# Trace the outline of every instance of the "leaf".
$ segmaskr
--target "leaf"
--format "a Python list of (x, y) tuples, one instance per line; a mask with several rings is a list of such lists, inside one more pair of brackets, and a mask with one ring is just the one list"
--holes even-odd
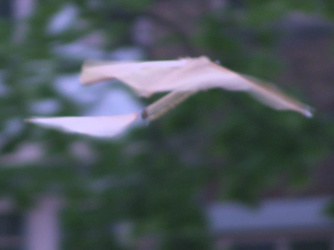
[(44, 118), (36, 118), (28, 119), (27, 122), (31, 122), (44, 127), (48, 127), (69, 132), (84, 134), (92, 136), (103, 137), (112, 137), (120, 133), (127, 127), (131, 124), (138, 118), (138, 114), (134, 113), (130, 114), (106, 117), (66, 117)]

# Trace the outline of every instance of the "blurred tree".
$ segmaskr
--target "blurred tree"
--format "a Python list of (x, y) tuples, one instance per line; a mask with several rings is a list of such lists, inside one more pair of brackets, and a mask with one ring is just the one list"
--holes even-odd
[[(63, 216), (64, 244), (66, 249), (132, 249), (137, 239), (149, 239), (142, 244), (151, 244), (150, 238), (162, 245), (162, 249), (209, 249), (212, 243), (205, 216), (205, 204), (218, 199), (254, 202), (267, 191), (281, 185), (299, 190), (304, 187), (320, 159), (332, 147), (333, 137), (332, 118), (318, 113), (315, 119), (308, 120), (296, 114), (272, 111), (256, 103), (246, 96), (213, 90), (195, 96), (162, 119), (144, 128), (136, 128), (124, 137), (116, 140), (103, 141), (41, 129), (23, 124), (23, 119), (33, 115), (73, 116), (82, 114), (88, 105), (76, 101), (70, 96), (62, 94), (56, 86), (58, 78), (64, 75), (79, 72), (83, 59), (96, 59), (84, 55), (67, 53), (66, 47), (89, 38), (94, 32), (101, 32), (104, 41), (96, 47), (104, 52), (101, 57), (107, 60), (110, 52), (124, 46), (139, 46), (133, 36), (133, 29), (140, 18), (146, 18), (156, 27), (166, 32), (160, 36), (152, 32), (153, 42), (145, 47), (148, 59), (161, 59), (160, 54), (166, 55), (170, 45), (177, 47), (169, 55), (181, 56), (187, 53), (196, 56), (204, 52), (232, 69), (267, 79), (276, 79), (285, 70), (276, 46), (281, 38), (272, 25), (289, 13), (296, 11), (325, 16), (331, 18), (334, 14), (331, 1), (261, 1), (240, 1), (236, 4), (223, 5), (219, 8), (203, 7), (206, 1), (184, 1), (190, 7), (179, 9), (178, 1), (155, 1), (151, 0), (123, 1), (46, 0), (36, 3), (33, 13), (24, 19), (10, 20), (3, 17), (0, 21), (0, 63), (1, 67), (0, 102), (0, 151), (3, 156), (19, 150), (23, 144), (40, 144), (45, 151), (41, 161), (17, 163), (21, 168), (8, 167), (4, 161), (0, 170), (0, 195), (14, 198), (23, 208), (45, 194), (62, 197), (66, 201)], [(69, 20), (65, 28), (52, 28), (52, 21), (64, 8), (70, 10), (63, 18)], [(132, 229), (123, 242), (116, 237), (117, 225), (129, 222)], [(159, 14), (161, 2), (171, 10), (184, 12), (173, 20)], [(52, 100), (56, 107), (53, 111), (37, 113), (34, 104)], [(78, 145), (85, 145), (92, 150), (92, 157), (76, 156), (74, 148)], [(183, 33), (183, 25), (190, 24), (178, 20), (192, 14), (197, 7), (200, 11), (193, 15), (190, 23), (193, 32)], [(157, 97), (141, 101), (148, 103)]]

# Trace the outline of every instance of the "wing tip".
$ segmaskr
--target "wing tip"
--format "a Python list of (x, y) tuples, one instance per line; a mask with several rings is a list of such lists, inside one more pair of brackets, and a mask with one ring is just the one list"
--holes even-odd
[(313, 116), (313, 112), (311, 108), (307, 108), (304, 112), (305, 113), (303, 113), (306, 118), (313, 118), (314, 114)]

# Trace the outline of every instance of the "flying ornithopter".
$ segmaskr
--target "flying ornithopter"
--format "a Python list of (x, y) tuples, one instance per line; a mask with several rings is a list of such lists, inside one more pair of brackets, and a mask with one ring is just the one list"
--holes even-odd
[(230, 91), (242, 91), (248, 93), (262, 103), (276, 110), (289, 110), (297, 112), (307, 117), (312, 117), (311, 109), (306, 105), (286, 95), (275, 87), (270, 86), (255, 78), (237, 73), (209, 60), (207, 57), (202, 56), (198, 58), (186, 58), (177, 60), (161, 61), (133, 62), (86, 62), (83, 66), (81, 76), (81, 83), (85, 85), (93, 84), (102, 81), (116, 79), (132, 88), (139, 96), (145, 97), (149, 97), (153, 94), (163, 92), (170, 92), (145, 108), (140, 114), (136, 113), (132, 113), (123, 115), (96, 117), (65, 117), (33, 118), (26, 120), (39, 125), (63, 130), (69, 132), (79, 133), (99, 137), (112, 137), (120, 133), (131, 124), (141, 117), (141, 118), (150, 122), (160, 117), (195, 93), (213, 88), (220, 88)]

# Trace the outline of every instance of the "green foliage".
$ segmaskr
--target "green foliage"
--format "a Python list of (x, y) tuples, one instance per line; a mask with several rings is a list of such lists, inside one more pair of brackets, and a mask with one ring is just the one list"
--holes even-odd
[[(208, 249), (212, 246), (203, 208), (211, 186), (217, 186), (213, 199), (236, 200), (252, 203), (262, 194), (283, 182), (297, 190), (304, 186), (321, 157), (333, 146), (333, 121), (320, 114), (310, 120), (293, 113), (272, 111), (242, 94), (226, 93), (221, 90), (212, 90), (194, 96), (160, 120), (142, 128), (137, 128), (118, 140), (103, 141), (36, 128), (26, 124), (12, 133), (5, 131), (13, 118), (22, 121), (27, 117), (35, 115), (29, 107), (35, 101), (53, 98), (61, 102), (60, 109), (52, 115), (80, 115), (83, 108), (70, 98), (60, 95), (53, 86), (57, 77), (80, 71), (82, 60), (54, 52), (55, 45), (67, 45), (97, 30), (104, 33), (107, 43), (102, 45), (106, 53), (125, 45), (134, 45), (130, 33), (136, 18), (146, 14), (152, 1), (90, 1), (58, 1), (39, 2), (33, 15), (25, 21), (26, 35), (14, 42), (16, 23), (6, 20), (0, 20), (0, 63), (3, 82), (7, 92), (0, 99), (1, 154), (14, 152), (23, 142), (40, 142), (45, 146), (46, 156), (42, 162), (22, 165), (18, 168), (1, 166), (0, 171), (0, 196), (10, 196), (25, 208), (45, 194), (63, 197), (66, 205), (62, 215), (65, 249), (131, 249), (135, 241), (148, 236), (159, 239), (164, 249)], [(198, 32), (190, 39), (191, 45), (199, 51), (208, 51), (212, 58), (235, 70), (267, 79), (275, 79), (281, 72), (283, 68), (275, 48), (278, 39), (269, 24), (296, 10), (333, 17), (332, 1), (248, 1), (244, 9), (230, 8), (209, 12), (199, 20)], [(53, 34), (47, 32), (50, 18), (63, 8), (64, 4), (71, 4), (79, 10), (79, 17), (68, 30)], [(123, 221), (133, 223), (130, 245), (122, 246), (112, 232), (114, 227)], [(90, 163), (72, 155), (71, 146), (75, 141), (90, 145), (97, 158)]]

